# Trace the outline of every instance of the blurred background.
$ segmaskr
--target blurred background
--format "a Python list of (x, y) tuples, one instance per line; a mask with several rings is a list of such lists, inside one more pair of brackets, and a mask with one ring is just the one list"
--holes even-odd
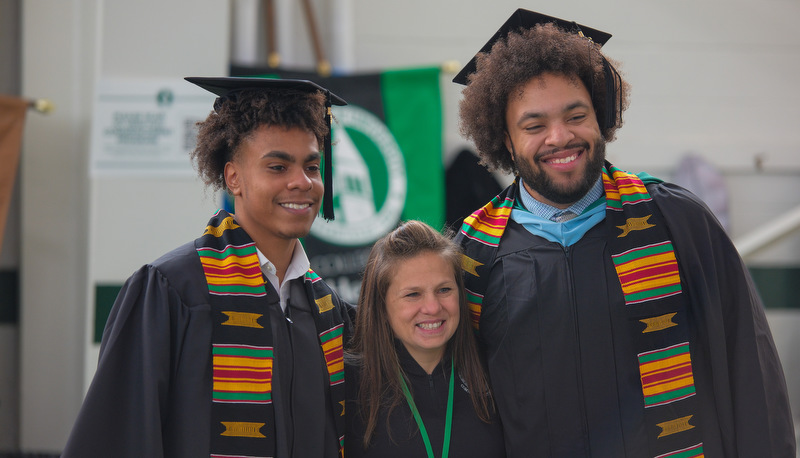
[(182, 80), (184, 76), (275, 75), (316, 79), (352, 103), (334, 114), (337, 214), (335, 223), (317, 222), (305, 242), (314, 268), (350, 301), (358, 294), (358, 274), (370, 244), (402, 219), (420, 218), (438, 227), (453, 224), (494, 195), (511, 177), (486, 173), (477, 163), (471, 145), (459, 135), (457, 118), (461, 87), (449, 81), (517, 7), (579, 22), (614, 35), (604, 49), (632, 85), (632, 99), (616, 141), (607, 147), (609, 161), (630, 172), (643, 171), (684, 185), (706, 201), (728, 231), (752, 273), (762, 297), (785, 370), (795, 417), (800, 419), (800, 271), (800, 91), (795, 90), (800, 67), (800, 46), (793, 31), (800, 17), (800, 3), (795, 0), (564, 0), (560, 2), (449, 0), (137, 0), (0, 0), (0, 395), (0, 456), (57, 455), (62, 449), (94, 371), (104, 320), (121, 284), (135, 269), (198, 235), (215, 209), (229, 205), (224, 196), (205, 190), (188, 161), (196, 121), (206, 117), (214, 98)]

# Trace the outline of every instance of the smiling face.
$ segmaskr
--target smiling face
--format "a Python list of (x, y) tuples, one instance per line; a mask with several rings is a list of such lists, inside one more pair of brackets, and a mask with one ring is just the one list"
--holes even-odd
[(434, 369), (443, 356), (446, 345), (457, 329), (459, 321), (459, 293), (452, 265), (435, 252), (424, 252), (413, 257), (399, 262), (386, 292), (386, 308), (390, 326), (396, 338), (400, 340), (419, 364), (429, 373)]
[(506, 109), (506, 124), (507, 128), (506, 145), (528, 192), (537, 200), (558, 208), (567, 208), (586, 194), (599, 177), (605, 160), (605, 143), (602, 138), (589, 93), (580, 81), (570, 79), (564, 76), (546, 73), (529, 81), (510, 97)]
[(286, 129), (280, 126), (262, 125), (242, 142), (232, 161), (225, 165), (225, 176), (227, 185), (234, 198), (236, 220), (264, 252), (267, 246), (293, 246), (297, 238), (307, 235), (318, 212), (323, 194), (323, 183), (320, 172), (321, 157), (317, 140), (313, 133), (299, 128)]

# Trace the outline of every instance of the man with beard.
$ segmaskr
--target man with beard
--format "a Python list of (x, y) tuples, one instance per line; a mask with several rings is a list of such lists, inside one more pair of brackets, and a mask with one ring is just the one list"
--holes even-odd
[(466, 218), (457, 238), (465, 249), (463, 264), (473, 318), (486, 359), (505, 435), (507, 456), (602, 457), (795, 457), (795, 440), (785, 381), (759, 297), (735, 248), (707, 207), (687, 191), (644, 174), (628, 174), (605, 161), (605, 144), (613, 139), (628, 101), (629, 87), (599, 48), (611, 35), (569, 22), (519, 9), (453, 81), (466, 85), (461, 104), (461, 132), (474, 142), (485, 166), (516, 174), (516, 180), (492, 201)]

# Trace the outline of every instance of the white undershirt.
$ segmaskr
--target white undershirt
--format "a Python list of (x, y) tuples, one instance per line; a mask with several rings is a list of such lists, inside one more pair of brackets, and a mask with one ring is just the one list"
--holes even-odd
[(276, 289), (279, 295), (281, 309), (285, 312), (287, 302), (289, 298), (289, 281), (304, 276), (310, 267), (310, 263), (302, 245), (297, 239), (293, 252), (292, 258), (284, 276), (283, 283), (279, 283), (274, 264), (266, 258), (266, 257), (257, 247), (256, 249), (262, 271), (272, 285), (280, 285)]

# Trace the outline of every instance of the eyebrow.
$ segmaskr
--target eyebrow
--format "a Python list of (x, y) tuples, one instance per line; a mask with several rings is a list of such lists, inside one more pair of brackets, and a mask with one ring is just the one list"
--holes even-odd
[[(278, 150), (276, 151), (270, 151), (262, 155), (260, 159), (279, 159), (284, 161), (293, 163), (296, 162), (294, 156), (288, 153), (283, 151)], [(321, 156), (320, 152), (315, 152), (306, 156), (303, 162), (306, 163), (315, 161), (320, 160)]]
[[(534, 112), (526, 112), (518, 119), (517, 124), (518, 125), (529, 119), (538, 119), (547, 117), (544, 113)], [(582, 101), (578, 100), (571, 103), (565, 106), (561, 112), (562, 114), (567, 113), (577, 108), (592, 108)]]

